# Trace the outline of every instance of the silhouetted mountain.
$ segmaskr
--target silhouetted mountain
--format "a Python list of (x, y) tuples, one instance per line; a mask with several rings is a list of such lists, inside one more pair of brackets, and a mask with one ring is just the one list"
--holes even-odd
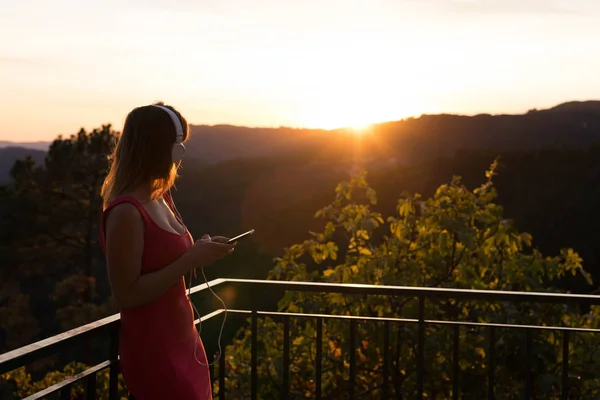
[[(186, 143), (188, 164), (213, 164), (241, 158), (292, 157), (313, 163), (330, 163), (338, 164), (343, 161), (362, 159), (366, 164), (379, 163), (393, 163), (410, 164), (427, 161), (443, 156), (452, 156), (461, 150), (475, 150), (488, 149), (501, 151), (538, 149), (564, 147), (583, 149), (600, 140), (600, 101), (568, 102), (546, 110), (534, 110), (518, 115), (497, 115), (483, 114), (472, 116), (450, 115), (446, 114), (428, 115), (374, 125), (360, 135), (350, 129), (330, 130), (282, 128), (255, 128), (227, 125), (191, 125), (191, 139)], [(0, 168), (0, 177), (5, 176), (14, 159), (3, 159)], [(48, 143), (27, 143), (19, 147), (48, 148)], [(1, 147), (10, 142), (0, 142)]]
[(373, 125), (369, 131), (357, 136), (351, 129), (340, 129), (331, 131), (282, 128), (250, 128), (226, 125), (212, 126), (192, 126), (192, 134), (187, 146), (191, 157), (211, 163), (237, 158), (264, 156), (277, 156), (302, 152), (311, 155), (315, 160), (332, 161), (352, 157), (370, 158), (379, 161), (391, 159), (406, 163), (419, 162), (440, 156), (450, 156), (462, 149), (524, 150), (560, 147), (586, 148), (600, 140), (600, 101), (565, 103), (550, 109), (541, 111), (533, 110), (521, 115), (496, 115), (482, 114), (474, 116), (446, 115), (429, 115)]
[(4, 148), (0, 148), (0, 184), (6, 182), (10, 177), (9, 173), (15, 162), (17, 160), (30, 156), (39, 164), (44, 162), (46, 151), (20, 147), (6, 147)]
[(200, 125), (192, 125), (191, 130), (191, 137), (186, 145), (189, 156), (210, 163), (239, 158), (249, 158), (276, 155), (293, 151), (298, 151), (305, 147), (313, 145), (327, 139), (328, 131), (322, 130), (297, 129), (284, 127), (278, 128), (253, 128), (229, 125), (218, 125), (214, 126)]
[(17, 147), (22, 148), (33, 149), (43, 151), (47, 151), (49, 147), (51, 142), (44, 141), (28, 142), (20, 142), (4, 141), (0, 141), (0, 149), (10, 147)]
[(600, 101), (588, 101), (582, 102), (578, 101), (574, 101), (561, 104), (548, 110), (549, 111), (567, 112), (580, 113), (600, 113)]

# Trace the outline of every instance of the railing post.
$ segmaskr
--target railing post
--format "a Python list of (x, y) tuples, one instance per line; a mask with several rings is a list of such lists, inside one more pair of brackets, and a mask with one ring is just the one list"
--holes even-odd
[(453, 327), (453, 372), (452, 376), (453, 380), (452, 391), (452, 400), (459, 400), (460, 376), (460, 366), (459, 362), (460, 354), (460, 349), (459, 345), (460, 341), (460, 325), (456, 324)]
[(495, 370), (495, 366), (494, 362), (495, 356), (495, 329), (492, 325), (487, 329), (489, 330), (488, 357), (488, 400), (494, 400), (495, 396), (494, 392)]
[(532, 393), (532, 371), (531, 373), (532, 365), (533, 350), (532, 347), (532, 335), (531, 330), (526, 328), (526, 341), (525, 345), (526, 357), (525, 363), (526, 367), (525, 376), (525, 388), (524, 399), (527, 400), (531, 399)]
[(316, 366), (316, 392), (315, 396), (316, 400), (321, 400), (322, 380), (322, 339), (323, 319), (319, 316), (316, 321), (316, 354), (315, 358)]
[(109, 400), (116, 400), (118, 396), (118, 385), (119, 363), (118, 357), (119, 339), (119, 325), (115, 323), (110, 327), (109, 350), (109, 355), (111, 363), (109, 369)]
[(257, 400), (257, 377), (258, 379), (257, 362), (257, 308), (256, 301), (254, 300), (255, 296), (253, 296), (252, 304), (251, 319), (251, 400)]
[(389, 375), (390, 353), (391, 351), (390, 346), (390, 322), (385, 320), (384, 325), (384, 343), (383, 366), (383, 376), (382, 399), (389, 399)]
[(425, 331), (424, 310), (425, 312), (425, 298), (422, 294), (418, 298), (418, 341), (417, 364), (417, 400), (423, 400), (424, 384), (424, 353)]
[(356, 338), (357, 324), (355, 319), (351, 319), (350, 322), (349, 348), (349, 398), (352, 400), (354, 399), (355, 391), (356, 369)]
[(283, 318), (283, 368), (282, 399), (288, 399), (289, 395), (289, 379), (290, 349), (290, 325), (289, 316), (285, 315)]
[(71, 385), (70, 385), (63, 387), (60, 393), (60, 396), (61, 400), (70, 400), (71, 398)]
[(569, 343), (570, 335), (568, 330), (563, 330), (562, 363), (562, 373), (561, 396), (561, 400), (568, 400), (569, 388)]
[(96, 378), (97, 374), (93, 373), (86, 378), (86, 400), (95, 400), (96, 398), (96, 384), (97, 380)]
[(225, 400), (225, 384), (226, 368), (226, 364), (225, 360), (226, 356), (225, 347), (223, 347), (221, 353), (221, 355), (219, 361), (219, 369), (218, 367), (219, 373), (219, 400)]

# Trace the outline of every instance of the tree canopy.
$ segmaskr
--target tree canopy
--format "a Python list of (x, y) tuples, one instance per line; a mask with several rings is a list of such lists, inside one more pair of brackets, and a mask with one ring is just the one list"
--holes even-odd
[(0, 190), (0, 299), (0, 330), (6, 338), (0, 341), (0, 351), (6, 351), (29, 343), (39, 338), (73, 328), (102, 317), (115, 310), (107, 300), (106, 285), (101, 289), (104, 293), (97, 293), (97, 280), (106, 281), (103, 257), (99, 248), (99, 224), (102, 207), (99, 189), (107, 170), (109, 154), (116, 136), (109, 124), (89, 132), (82, 130), (67, 138), (58, 137), (52, 144), (43, 165), (37, 165), (31, 157), (17, 161), (11, 171), (12, 181)]
[[(406, 194), (398, 200), (396, 213), (386, 218), (371, 208), (377, 201), (376, 193), (367, 183), (365, 171), (336, 186), (334, 201), (316, 213), (326, 221), (322, 232), (313, 232), (310, 239), (287, 248), (270, 272), (269, 279), (283, 280), (528, 291), (560, 291), (553, 286), (562, 276), (580, 274), (590, 279), (582, 267), (582, 259), (571, 249), (564, 249), (556, 256), (545, 256), (532, 246), (532, 235), (517, 230), (512, 221), (504, 216), (502, 207), (494, 202), (497, 195), (493, 180), (497, 165), (495, 161), (486, 173), (486, 182), (473, 190), (466, 188), (458, 177), (440, 186), (431, 198)], [(383, 347), (382, 323), (368, 322), (358, 323), (356, 347), (357, 394), (381, 396), (383, 353), (391, 351), (391, 392), (395, 398), (412, 398), (416, 385), (416, 360), (417, 326), (409, 323), (393, 324), (392, 348)], [(596, 327), (600, 309), (593, 307), (586, 315), (576, 308), (547, 304), (515, 304), (431, 299), (425, 303), (426, 319), (542, 325)], [(384, 296), (347, 296), (339, 294), (303, 294), (288, 292), (279, 304), (280, 311), (382, 317), (417, 318), (416, 299)], [(349, 338), (348, 321), (326, 319), (323, 326), (323, 398), (345, 398), (348, 388), (349, 353), (346, 349)], [(452, 371), (452, 328), (429, 324), (426, 331), (425, 362), (426, 369), (425, 388), (428, 398), (443, 399), (451, 395)], [(494, 338), (497, 392), (509, 397), (523, 392), (525, 335), (519, 330), (498, 328)], [(296, 319), (291, 328), (291, 386), (295, 399), (314, 396), (316, 330), (315, 321)], [(463, 328), (459, 330), (461, 392), (471, 398), (485, 398), (488, 358), (487, 331)], [(283, 325), (269, 318), (261, 319), (259, 323), (259, 398), (272, 398), (279, 393), (282, 380)], [(537, 332), (532, 333), (535, 358), (533, 369), (536, 397), (549, 398), (559, 390), (562, 336), (555, 332)], [(571, 340), (571, 384), (574, 391), (597, 397), (599, 378), (583, 381), (578, 378), (599, 365), (588, 355), (600, 349), (600, 338), (579, 333)], [(235, 397), (250, 392), (250, 329), (244, 328), (227, 350), (227, 395)]]

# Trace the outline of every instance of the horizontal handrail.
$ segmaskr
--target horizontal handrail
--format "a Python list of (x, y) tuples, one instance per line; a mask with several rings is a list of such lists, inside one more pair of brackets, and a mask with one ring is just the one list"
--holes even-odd
[[(563, 326), (535, 325), (477, 322), (449, 320), (436, 320), (424, 319), (423, 322), (427, 324), (434, 325), (462, 326), (475, 327), (488, 327), (518, 329), (543, 330), (576, 332), (589, 333), (600, 333), (600, 329), (588, 328), (578, 328)], [(365, 321), (384, 322), (407, 323), (418, 323), (420, 319), (412, 318), (374, 317), (366, 316), (346, 315), (308, 313), (279, 312), (257, 311), (257, 315), (262, 316), (284, 317), (307, 318), (335, 319), (346, 320)], [(233, 314), (252, 314), (251, 310), (228, 309), (227, 312)], [(210, 317), (214, 317), (226, 311), (224, 309), (220, 309), (210, 314)]]
[(51, 394), (58, 392), (63, 389), (65, 389), (74, 384), (86, 378), (111, 366), (114, 361), (107, 360), (99, 364), (89, 368), (77, 374), (67, 378), (62, 381), (55, 384), (24, 399), (25, 400), (33, 400), (42, 399)]
[[(593, 295), (558, 293), (487, 290), (423, 287), (358, 284), (296, 281), (237, 279), (227, 278), (210, 281), (209, 285), (213, 287), (225, 284), (240, 284), (259, 287), (266, 286), (277, 289), (304, 292), (320, 292), (350, 294), (361, 294), (418, 297), (438, 297), (458, 299), (483, 300), (488, 300), (508, 302), (533, 302), (566, 303), (576, 302), (593, 305), (600, 305), (600, 296)], [(199, 290), (206, 288), (206, 284), (201, 284)]]
[(5, 353), (0, 354), (0, 374), (2, 374), (46, 356), (51, 355), (59, 348), (70, 344), (74, 341), (79, 340), (87, 336), (98, 334), (101, 331), (107, 330), (120, 323), (120, 314), (115, 314), (104, 318), (59, 334), (33, 343)]
[[(473, 290), (463, 289), (376, 285), (362, 284), (348, 284), (316, 282), (264, 280), (220, 278), (190, 288), (190, 294), (196, 294), (211, 288), (228, 284), (275, 288), (276, 289), (303, 292), (320, 292), (350, 294), (420, 297), (430, 297), (513, 302), (538, 302), (561, 303), (580, 302), (585, 304), (600, 305), (600, 296), (558, 293), (526, 292), (487, 290)], [(0, 374), (7, 372), (40, 358), (51, 354), (58, 348), (69, 344), (86, 336), (111, 327), (120, 323), (120, 313), (102, 319), (76, 328), (0, 355)], [(207, 320), (219, 314), (214, 312), (203, 317), (202, 320)], [(565, 327), (556, 327), (556, 329), (565, 329)]]

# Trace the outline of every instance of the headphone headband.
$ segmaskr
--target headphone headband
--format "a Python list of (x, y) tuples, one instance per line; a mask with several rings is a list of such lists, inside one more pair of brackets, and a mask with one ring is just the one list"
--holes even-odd
[(172, 161), (175, 163), (181, 161), (185, 153), (185, 148), (182, 142), (184, 138), (183, 129), (181, 122), (179, 118), (172, 110), (167, 107), (159, 105), (153, 105), (165, 111), (170, 117), (173, 123), (175, 128), (176, 136), (175, 142), (172, 149)]
[(181, 143), (183, 140), (183, 128), (180, 121), (178, 117), (172, 110), (167, 107), (159, 105), (154, 106), (163, 109), (170, 117), (174, 125), (176, 133), (176, 143)]

